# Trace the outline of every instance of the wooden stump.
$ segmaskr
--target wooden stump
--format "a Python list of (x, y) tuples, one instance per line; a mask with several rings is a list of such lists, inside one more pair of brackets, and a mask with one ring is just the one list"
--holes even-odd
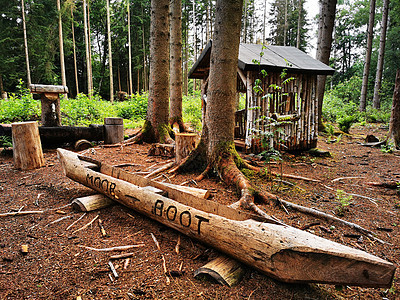
[(104, 141), (105, 144), (114, 144), (118, 143), (123, 142), (124, 138), (123, 118), (105, 118), (104, 121), (105, 128)]
[(43, 155), (42, 149), (37, 122), (23, 122), (19, 123), (12, 123), (12, 136), (13, 148), (14, 164), (17, 169), (25, 170), (34, 169), (42, 167), (45, 163)]
[(175, 148), (176, 162), (178, 163), (183, 159), (190, 154), (191, 151), (195, 149), (198, 143), (198, 135), (193, 133), (176, 133), (175, 135), (176, 149)]

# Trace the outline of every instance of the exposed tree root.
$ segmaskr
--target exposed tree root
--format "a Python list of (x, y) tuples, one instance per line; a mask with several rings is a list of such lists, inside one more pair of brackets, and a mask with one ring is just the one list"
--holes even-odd
[[(315, 209), (302, 206), (281, 199), (275, 195), (266, 191), (261, 190), (253, 185), (251, 183), (239, 169), (238, 166), (258, 172), (260, 168), (251, 165), (242, 160), (235, 151), (227, 151), (221, 153), (217, 160), (208, 164), (203, 172), (196, 179), (197, 182), (201, 179), (214, 168), (217, 172), (220, 178), (228, 185), (235, 185), (240, 194), (240, 199), (231, 205), (232, 208), (241, 208), (250, 210), (273, 223), (284, 224), (275, 218), (269, 215), (261, 209), (255, 203), (255, 198), (258, 198), (271, 205), (279, 205), (283, 207), (287, 213), (286, 207), (305, 214), (311, 215), (315, 217), (349, 227), (365, 235), (366, 236), (383, 244), (387, 244), (386, 242), (375, 237), (375, 233), (360, 226), (354, 223), (343, 220), (334, 216)], [(195, 157), (190, 155), (181, 164), (170, 171), (176, 172), (183, 166), (191, 163)], [(318, 181), (313, 179), (298, 176), (294, 176), (295, 179), (314, 181)]]

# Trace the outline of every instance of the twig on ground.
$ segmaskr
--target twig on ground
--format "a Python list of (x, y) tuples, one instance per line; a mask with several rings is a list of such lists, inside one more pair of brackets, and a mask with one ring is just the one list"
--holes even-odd
[(71, 218), (73, 216), (66, 216), (62, 217), (51, 222), (44, 227), (47, 227), (52, 224), (59, 222), (65, 219)]
[(344, 177), (336, 178), (332, 180), (331, 181), (331, 182), (335, 182), (343, 180), (354, 179), (362, 179), (366, 177), (351, 176), (349, 177)]
[(98, 214), (97, 216), (90, 221), (90, 222), (78, 229), (71, 233), (74, 234), (86, 228), (92, 224), (99, 216)]
[(145, 244), (136, 244), (138, 245), (133, 245), (119, 246), (107, 248), (96, 248), (80, 245), (77, 246), (83, 248), (90, 250), (100, 252), (120, 251), (124, 251), (129, 249), (141, 247), (145, 246)]
[(86, 214), (85, 212), (84, 214), (83, 214), (76, 220), (65, 229), (68, 230), (83, 218)]
[(127, 258), (132, 256), (136, 254), (132, 252), (128, 253), (127, 253), (116, 255), (110, 256), (109, 260), (110, 258), (110, 260), (114, 260), (118, 259)]
[(18, 211), (16, 212), (2, 213), (1, 212), (0, 217), (15, 216), (23, 215), (34, 214), (40, 214), (46, 212), (44, 211)]
[(108, 264), (115, 278), (118, 278), (119, 276), (112, 262), (110, 261), (108, 261)]

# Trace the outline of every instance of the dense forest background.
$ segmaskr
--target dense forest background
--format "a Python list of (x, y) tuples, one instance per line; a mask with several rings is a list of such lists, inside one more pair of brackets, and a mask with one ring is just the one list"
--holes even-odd
[[(60, 58), (59, 15), (61, 18), (65, 66), (65, 79), (70, 91), (69, 97), (76, 97), (78, 92), (88, 94), (88, 69), (86, 56), (84, 10), (83, 0), (62, 0), (58, 11), (56, 0), (9, 0), (1, 0), (0, 27), (0, 89), (10, 94), (16, 91), (19, 79), (27, 83), (26, 49), (28, 53), (31, 82), (45, 84), (62, 84)], [(324, 110), (324, 118), (336, 118), (338, 101), (342, 104), (342, 109), (352, 110), (359, 106), (360, 96), (367, 43), (367, 27), (370, 16), (370, 4), (374, 0), (341, 0), (337, 6), (330, 64), (337, 72), (327, 80), (327, 89), (325, 105), (330, 111)], [(140, 93), (148, 89), (149, 64), (149, 36), (150, 18), (149, 14), (150, 0), (110, 0), (111, 25), (110, 29), (112, 61), (113, 68), (114, 96), (121, 90), (129, 94)], [(318, 16), (313, 20), (307, 17), (306, 0), (247, 0), (244, 5), (242, 20), (241, 43), (260, 43), (293, 46), (307, 52), (312, 52), (312, 42), (317, 35)], [(215, 15), (215, 0), (182, 0), (182, 45), (183, 92), (187, 95), (201, 88), (199, 84), (187, 79), (188, 71), (212, 35)], [(110, 77), (107, 23), (107, 0), (86, 0), (87, 25), (89, 34), (90, 63), (93, 81), (93, 93), (110, 100)], [(382, 82), (380, 91), (381, 107), (385, 112), (390, 107), (396, 71), (400, 66), (400, 0), (391, 0), (389, 6), (389, 13)], [(368, 81), (367, 104), (368, 110), (372, 104), (382, 25), (383, 0), (376, 0), (371, 60)], [(23, 15), (22, 7), (24, 7), (26, 30), (26, 48), (24, 44)], [(129, 70), (129, 61), (131, 61), (131, 77)], [(131, 60), (129, 58), (129, 49), (131, 49)], [(74, 48), (77, 57), (74, 61)]]

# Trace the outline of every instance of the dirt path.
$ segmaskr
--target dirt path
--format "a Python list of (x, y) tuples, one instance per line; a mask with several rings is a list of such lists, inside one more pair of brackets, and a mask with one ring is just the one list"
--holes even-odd
[[(174, 252), (179, 233), (119, 205), (88, 213), (71, 228), (66, 228), (84, 214), (75, 211), (69, 206), (55, 210), (69, 204), (74, 197), (92, 194), (91, 190), (64, 177), (55, 150), (45, 150), (46, 167), (32, 171), (19, 171), (14, 169), (12, 157), (0, 156), (0, 213), (18, 210), (46, 210), (41, 214), (0, 218), (0, 299), (75, 299), (78, 295), (85, 299), (294, 299), (400, 299), (400, 283), (398, 270), (392, 289), (374, 289), (313, 284), (307, 285), (282, 284), (248, 267), (243, 281), (232, 289), (207, 280), (193, 279), (193, 272), (209, 260), (217, 256), (218, 252), (182, 235), (180, 255)], [(400, 157), (390, 154), (385, 154), (379, 149), (364, 147), (358, 144), (367, 133), (382, 137), (386, 131), (366, 127), (352, 130), (352, 135), (332, 144), (325, 143), (326, 138), (320, 137), (319, 148), (331, 151), (332, 158), (313, 157), (305, 154), (284, 154), (283, 169), (284, 173), (320, 179), (322, 183), (317, 183), (288, 179), (294, 186), (268, 181), (259, 177), (252, 178), (262, 187), (277, 194), (284, 199), (306, 206), (317, 208), (330, 214), (339, 213), (340, 202), (337, 198), (338, 190), (346, 192), (339, 197), (343, 200), (348, 194), (355, 194), (341, 217), (377, 233), (379, 238), (392, 244), (382, 245), (346, 227), (335, 225), (292, 211), (288, 214), (280, 207), (261, 206), (277, 218), (299, 229), (317, 222), (307, 230), (318, 235), (368, 252), (393, 262), (398, 266), (400, 259), (399, 217), (400, 197), (396, 190), (367, 186), (365, 182), (372, 181), (393, 180), (400, 181)], [(132, 145), (124, 148), (96, 148), (86, 153), (111, 164), (130, 163), (135, 165), (123, 168), (129, 172), (144, 171), (163, 162), (162, 158), (146, 156), (150, 145)], [(120, 277), (111, 280), (108, 262), (109, 253), (91, 251), (79, 246), (102, 248), (143, 243), (144, 247), (134, 249), (135, 256), (131, 258), (128, 266), (124, 268), (125, 260), (118, 260), (114, 263)], [(198, 186), (212, 191), (212, 201), (229, 204), (237, 200), (236, 191), (215, 179), (204, 179)], [(151, 232), (155, 235), (165, 256), (168, 271), (178, 270), (182, 262), (184, 275), (171, 279), (171, 283), (167, 285), (162, 266), (162, 258), (151, 237)], [(108, 236), (102, 238), (97, 221), (82, 231), (72, 233), (97, 216), (102, 220)], [(172, 183), (181, 183), (194, 177), (192, 173), (171, 178)], [(29, 246), (28, 255), (23, 255), (20, 251), (22, 243)], [(279, 171), (279, 167), (273, 167), (273, 171)]]

